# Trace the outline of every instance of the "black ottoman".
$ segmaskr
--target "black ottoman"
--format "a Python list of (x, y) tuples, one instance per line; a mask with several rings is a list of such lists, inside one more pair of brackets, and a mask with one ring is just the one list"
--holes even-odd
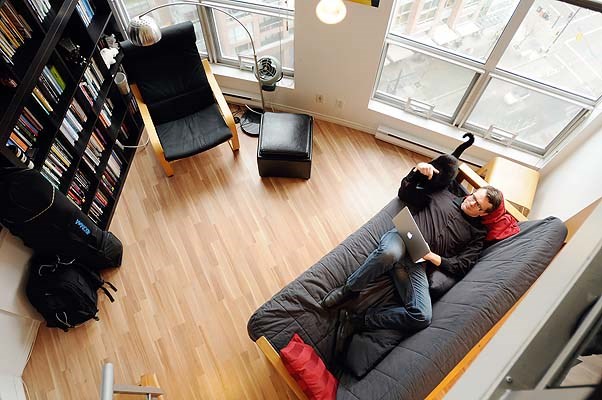
[(313, 117), (305, 114), (298, 114), (265, 112), (262, 117), (261, 127), (258, 142), (257, 158), (259, 174), (263, 177), (287, 177), (309, 179), (311, 172)]

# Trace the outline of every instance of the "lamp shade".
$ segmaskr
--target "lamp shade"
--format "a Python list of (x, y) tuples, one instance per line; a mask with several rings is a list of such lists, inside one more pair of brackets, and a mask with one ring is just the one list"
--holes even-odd
[(336, 24), (340, 22), (345, 18), (346, 14), (346, 7), (343, 2), (343, 0), (321, 0), (318, 4), (316, 8), (316, 14), (319, 20), (327, 24)]
[(148, 15), (146, 16), (131, 18), (128, 28), (129, 37), (132, 43), (137, 46), (149, 46), (158, 42), (161, 38), (161, 31), (155, 19)]

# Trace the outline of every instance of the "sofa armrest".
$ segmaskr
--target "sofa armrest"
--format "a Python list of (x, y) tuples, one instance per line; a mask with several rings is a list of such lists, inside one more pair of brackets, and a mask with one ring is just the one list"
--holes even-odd
[(285, 381), (288, 386), (300, 400), (307, 400), (307, 397), (296, 382), (289, 373), (282, 361), (281, 357), (265, 336), (260, 336), (255, 343), (260, 349), (278, 373)]

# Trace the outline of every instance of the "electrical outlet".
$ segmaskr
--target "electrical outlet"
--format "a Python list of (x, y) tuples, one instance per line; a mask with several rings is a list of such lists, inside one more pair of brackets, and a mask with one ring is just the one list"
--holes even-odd
[(325, 97), (321, 94), (316, 94), (315, 97), (315, 102), (318, 104), (324, 104), (325, 100)]
[(335, 105), (337, 109), (338, 109), (342, 110), (344, 105), (344, 103), (342, 99), (336, 99)]

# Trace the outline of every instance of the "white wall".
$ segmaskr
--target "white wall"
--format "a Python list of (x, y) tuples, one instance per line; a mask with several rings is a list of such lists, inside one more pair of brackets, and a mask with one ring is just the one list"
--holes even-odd
[(37, 331), (40, 325), (40, 317), (26, 298), (25, 289), (27, 278), (27, 268), (32, 252), (29, 248), (25, 247), (21, 240), (12, 235), (4, 228), (0, 235), (0, 400), (18, 400), (25, 399), (21, 378), (36, 337)]
[(564, 220), (569, 218), (602, 196), (602, 128), (599, 128), (587, 135), (583, 135), (573, 142), (563, 156), (558, 156), (549, 167), (541, 171), (542, 175), (537, 191), (529, 218), (534, 219), (541, 218), (551, 215), (556, 216)]
[[(295, 8), (295, 89), (278, 88), (273, 94), (266, 94), (266, 101), (317, 114), (340, 118), (349, 121), (370, 131), (374, 131), (381, 119), (380, 115), (366, 110), (376, 75), (393, 0), (382, 0), (379, 8), (346, 2), (347, 16), (341, 23), (334, 25), (327, 25), (320, 22), (315, 15), (316, 0), (296, 1)], [(257, 84), (253, 82), (242, 82), (236, 79), (224, 77), (217, 77), (222, 87), (238, 89), (254, 94), (258, 92)], [(322, 94), (325, 98), (324, 104), (315, 104), (315, 94)], [(336, 98), (344, 101), (343, 110), (338, 110), (335, 106)]]
[[(275, 108), (296, 112), (307, 112), (318, 117), (374, 134), (380, 124), (419, 138), (423, 141), (435, 144), (438, 149), (449, 151), (460, 143), (463, 132), (449, 126), (406, 114), (404, 118), (411, 123), (368, 109), (368, 105), (376, 79), (390, 15), (393, 7), (393, 0), (382, 0), (378, 8), (345, 1), (347, 16), (341, 23), (334, 25), (323, 24), (316, 17), (315, 10), (318, 0), (302, 0), (295, 3), (295, 68), (294, 89), (279, 87), (272, 93), (264, 92), (268, 105), (273, 104)], [(498, 154), (521, 163), (542, 166), (547, 162), (503, 146), (489, 145), (482, 147), (482, 139), (478, 138), (475, 145), (466, 151), (465, 155), (474, 159), (487, 160)], [(222, 75), (217, 69), (216, 76), (223, 92), (242, 92), (258, 97), (257, 81), (243, 80)], [(318, 104), (314, 101), (317, 93), (325, 98), (324, 104)], [(342, 110), (335, 106), (338, 98), (344, 102)]]
[(21, 378), (17, 377), (0, 375), (0, 400), (26, 400), (25, 392), (24, 387), (22, 383)]

